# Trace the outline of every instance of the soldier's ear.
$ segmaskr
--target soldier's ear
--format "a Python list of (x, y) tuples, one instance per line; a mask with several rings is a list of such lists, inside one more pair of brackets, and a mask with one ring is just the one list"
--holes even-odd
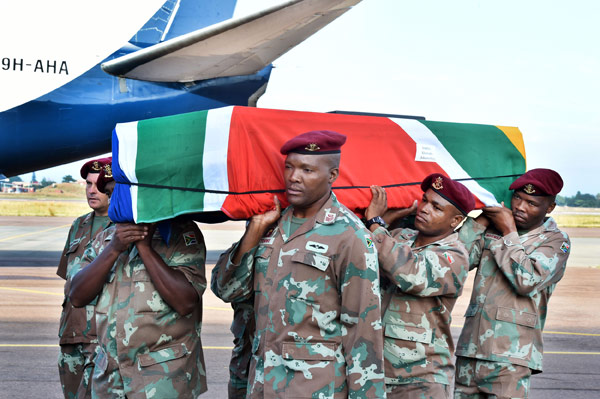
[(331, 168), (329, 172), (330, 173), (329, 178), (329, 184), (333, 184), (337, 179), (339, 175), (339, 168), (335, 167), (337, 168)]
[(460, 225), (460, 224), (464, 218), (465, 217), (461, 214), (457, 214), (453, 216), (451, 223), (452, 230), (455, 230), (458, 225)]

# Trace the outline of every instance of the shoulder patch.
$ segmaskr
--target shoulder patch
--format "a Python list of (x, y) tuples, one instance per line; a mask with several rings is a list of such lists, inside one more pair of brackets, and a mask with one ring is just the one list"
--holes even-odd
[(324, 219), (324, 223), (327, 224), (331, 224), (335, 221), (336, 217), (336, 213), (334, 213), (327, 211), (325, 214)]
[(560, 248), (563, 253), (567, 253), (569, 251), (570, 247), (570, 246), (567, 242), (563, 242)]
[(443, 255), (445, 259), (446, 259), (449, 264), (453, 264), (455, 260), (454, 259), (452, 255), (448, 252), (444, 252)]
[(365, 234), (365, 239), (367, 247), (368, 248), (373, 248), (374, 246), (373, 240), (372, 240), (370, 236), (366, 235)]
[(316, 242), (312, 241), (307, 241), (305, 248), (307, 250), (309, 250), (318, 253), (326, 253), (328, 249), (328, 245), (326, 244)]
[(197, 244), (197, 240), (194, 232), (192, 231), (193, 232), (188, 232), (183, 234), (183, 236), (186, 246), (196, 245)]

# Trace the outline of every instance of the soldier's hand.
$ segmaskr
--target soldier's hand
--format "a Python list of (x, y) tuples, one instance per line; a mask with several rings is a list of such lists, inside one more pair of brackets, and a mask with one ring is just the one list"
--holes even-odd
[(372, 195), (371, 201), (365, 212), (365, 218), (368, 220), (374, 217), (379, 216), (383, 216), (387, 210), (387, 195), (384, 188), (374, 185), (370, 187)]
[(517, 231), (513, 216), (512, 211), (504, 206), (504, 202), (502, 202), (500, 206), (489, 206), (483, 208), (483, 215), (491, 221), (494, 225), (502, 234), (504, 236), (511, 232), (515, 232)]
[(416, 199), (411, 206), (407, 208), (390, 208), (383, 214), (383, 218), (386, 223), (390, 225), (395, 221), (416, 213), (418, 205), (418, 201)]
[(279, 200), (277, 196), (274, 196), (274, 208), (268, 211), (263, 214), (258, 215), (254, 215), (251, 219), (251, 223), (256, 225), (262, 229), (266, 229), (273, 224), (280, 218), (281, 214), (281, 205)]
[(140, 247), (151, 247), (152, 239), (152, 238), (157, 227), (156, 223), (148, 224), (144, 223), (142, 224), (137, 225), (139, 226), (143, 226), (147, 227), (147, 235), (141, 240), (135, 242), (136, 246), (139, 250)]
[(126, 251), (130, 244), (131, 244), (144, 239), (148, 234), (148, 226), (144, 225), (138, 225), (131, 223), (117, 223), (116, 226), (115, 232), (112, 239), (110, 244), (113, 248), (119, 252)]

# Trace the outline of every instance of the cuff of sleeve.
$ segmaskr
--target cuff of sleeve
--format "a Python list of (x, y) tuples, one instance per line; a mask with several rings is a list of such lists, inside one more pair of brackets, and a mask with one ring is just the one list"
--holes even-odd
[(383, 239), (384, 238), (380, 236), (382, 235), (386, 235), (384, 236), (392, 237), (389, 231), (385, 228), (381, 226), (378, 226), (375, 231), (372, 232), (372, 234), (375, 240), (379, 243), (381, 243)]
[(517, 245), (521, 245), (518, 233), (514, 232), (511, 232), (502, 238), (503, 241), (505, 246), (509, 247)]
[(465, 225), (470, 225), (473, 232), (477, 234), (481, 234), (486, 231), (487, 227), (483, 225), (477, 222), (476, 222), (474, 218), (468, 217), (466, 221), (465, 220)]

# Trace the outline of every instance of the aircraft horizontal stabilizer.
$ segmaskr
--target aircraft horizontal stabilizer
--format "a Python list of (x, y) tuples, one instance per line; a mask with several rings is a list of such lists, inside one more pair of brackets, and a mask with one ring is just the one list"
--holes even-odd
[(102, 64), (102, 69), (109, 74), (132, 79), (161, 82), (188, 82), (221, 77), (254, 74), (347, 11), (361, 0), (293, 0), (241, 18), (225, 21), (169, 40)]

